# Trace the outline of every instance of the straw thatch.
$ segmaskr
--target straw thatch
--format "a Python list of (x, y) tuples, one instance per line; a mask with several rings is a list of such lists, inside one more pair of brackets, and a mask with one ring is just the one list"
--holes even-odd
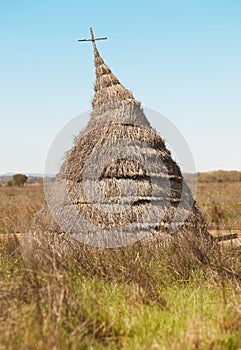
[[(47, 196), (49, 207), (46, 203), (35, 218), (32, 229), (24, 245), (26, 250), (35, 248), (47, 250), (51, 247), (59, 254), (73, 252), (83, 245), (77, 240), (84, 235), (86, 243), (95, 246), (100, 246), (99, 241), (103, 239), (107, 247), (124, 245), (128, 243), (157, 241), (166, 242), (172, 237), (172, 233), (180, 234), (185, 231), (191, 234), (203, 234), (208, 236), (201, 214), (196, 207), (190, 190), (184, 181), (179, 167), (172, 158), (162, 139), (151, 127), (141, 107), (140, 102), (136, 101), (130, 91), (123, 87), (102, 59), (93, 42), (96, 72), (95, 93), (92, 104), (93, 109), (87, 127), (81, 131), (72, 148), (68, 153), (59, 173)], [(77, 215), (81, 216), (80, 222)]]

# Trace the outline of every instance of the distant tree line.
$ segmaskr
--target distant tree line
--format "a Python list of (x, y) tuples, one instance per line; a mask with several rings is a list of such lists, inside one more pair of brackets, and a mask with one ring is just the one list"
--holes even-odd
[(231, 171), (219, 170), (217, 171), (201, 173), (198, 173), (198, 181), (201, 182), (237, 182), (241, 181), (241, 171)]
[[(241, 171), (232, 171), (218, 170), (218, 171), (198, 173), (198, 182), (209, 182), (207, 183), (214, 182), (240, 182), (241, 180)], [(25, 185), (26, 184), (42, 184), (43, 182), (43, 178), (39, 177), (27, 177), (26, 175), (22, 174), (19, 173), (12, 176), (12, 178), (6, 182), (7, 186), (18, 186), (20, 187)], [(190, 180), (191, 183), (193, 174), (185, 174), (185, 178)]]

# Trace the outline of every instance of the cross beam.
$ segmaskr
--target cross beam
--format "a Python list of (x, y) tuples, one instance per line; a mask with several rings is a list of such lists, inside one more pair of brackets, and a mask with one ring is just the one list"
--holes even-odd
[(82, 42), (90, 42), (90, 41), (92, 42), (94, 47), (95, 47), (95, 41), (100, 40), (105, 40), (108, 38), (106, 37), (95, 38), (93, 32), (92, 27), (90, 27), (90, 32), (91, 38), (89, 39), (80, 39), (77, 41)]

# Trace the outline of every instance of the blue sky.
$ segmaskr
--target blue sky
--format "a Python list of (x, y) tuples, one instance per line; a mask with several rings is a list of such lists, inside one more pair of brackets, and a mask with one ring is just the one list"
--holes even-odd
[(198, 1), (190, 0), (110, 1), (50, 0), (34, 1), (0, 0), (0, 72), (1, 82), (0, 86), (1, 150), (0, 173), (10, 172), (43, 172), (46, 155), (54, 137), (65, 124), (80, 113), (89, 109), (93, 94), (94, 74), (92, 45), (86, 43), (78, 44), (77, 39), (89, 36), (89, 28), (92, 24), (96, 36), (107, 36), (109, 40), (97, 43), (99, 50), (105, 61), (121, 81), (143, 105), (153, 108), (168, 117), (179, 129), (184, 136), (192, 151), (198, 172), (217, 169), (241, 169), (241, 12), (241, 2), (237, 0), (203, 0)]

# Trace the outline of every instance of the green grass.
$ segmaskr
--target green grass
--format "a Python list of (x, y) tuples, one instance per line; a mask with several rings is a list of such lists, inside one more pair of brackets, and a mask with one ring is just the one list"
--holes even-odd
[[(107, 349), (142, 350), (161, 349), (172, 350), (241, 349), (241, 313), (240, 282), (241, 270), (240, 251), (231, 248), (219, 249), (201, 241), (192, 239), (176, 242), (167, 249), (137, 248), (114, 251), (82, 251), (77, 260), (60, 261), (56, 256), (47, 264), (38, 265), (35, 261), (27, 262), (22, 259), (17, 242), (7, 243), (0, 247), (0, 350), (24, 350)], [(240, 205), (241, 181), (227, 183), (219, 182), (209, 183), (201, 182), (198, 187), (198, 204), (211, 227), (241, 229)], [(29, 230), (35, 212), (40, 208), (43, 201), (43, 190), (41, 186), (14, 188), (0, 187), (0, 233), (10, 233), (25, 232)]]
[(17, 247), (6, 246), (1, 249), (0, 274), (0, 349), (149, 349), (241, 349), (241, 321), (239, 277), (240, 269), (239, 251), (227, 251), (209, 254), (206, 250), (201, 251), (208, 257), (206, 264), (200, 263), (190, 247), (190, 254), (183, 257), (181, 252), (176, 251), (177, 246), (164, 250), (135, 248), (130, 250), (97, 252), (83, 252), (82, 264), (73, 260), (62, 262), (54, 257), (51, 265), (39, 266), (22, 261)]

